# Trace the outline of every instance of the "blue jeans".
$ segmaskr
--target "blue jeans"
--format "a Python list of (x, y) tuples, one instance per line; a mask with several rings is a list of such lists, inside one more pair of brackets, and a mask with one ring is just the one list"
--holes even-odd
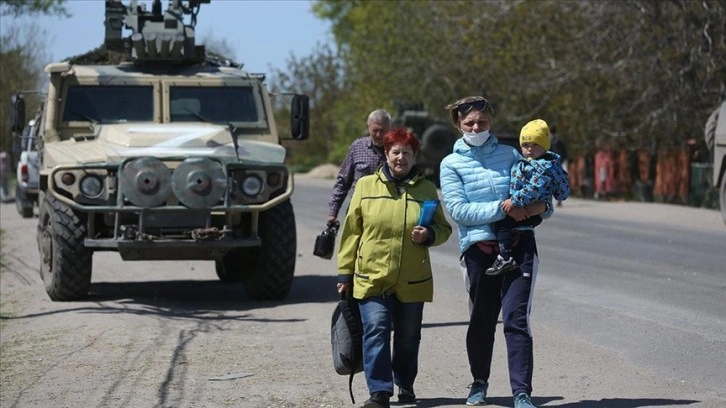
[[(411, 390), (418, 370), (418, 355), (421, 336), (421, 331), (423, 308), (423, 302), (405, 303), (400, 302), (395, 296), (375, 296), (360, 300), (359, 305), (363, 327), (363, 351), (364, 369), (369, 393), (384, 392), (393, 395), (394, 381), (397, 386)], [(393, 338), (393, 352), (391, 352), (391, 334), (392, 328), (394, 333)]]

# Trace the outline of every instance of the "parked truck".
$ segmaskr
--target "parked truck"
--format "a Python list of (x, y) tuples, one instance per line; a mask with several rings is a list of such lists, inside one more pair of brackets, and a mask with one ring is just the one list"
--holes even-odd
[(433, 117), (422, 105), (408, 104), (399, 104), (399, 112), (393, 119), (392, 126), (405, 127), (412, 131), (420, 140), (420, 146), (416, 164), (428, 179), (439, 185), (439, 178), (440, 164), (444, 157), (452, 152), (454, 144), (458, 136), (449, 122)]
[[(126, 261), (213, 260), (218, 278), (225, 282), (241, 282), (249, 298), (261, 300), (286, 298), (293, 282), (297, 248), (295, 217), (290, 199), (294, 188), (293, 175), (285, 164), (286, 150), (280, 143), (283, 138), (306, 140), (309, 130), (309, 103), (306, 95), (290, 95), (290, 136), (284, 137), (273, 119), (273, 106), (264, 75), (246, 72), (240, 64), (209, 56), (202, 45), (195, 44), (194, 25), (201, 5), (211, 0), (171, 0), (163, 13), (160, 0), (154, 0), (150, 10), (133, 0), (128, 7), (118, 0), (107, 0), (106, 5), (106, 38), (103, 46), (82, 57), (47, 65), (49, 83), (38, 130), (39, 146), (39, 218), (37, 233), (41, 276), (50, 299), (58, 301), (81, 299), (90, 291), (93, 252), (114, 250)], [(13, 117), (25, 117), (16, 106)], [(184, 22), (186, 16), (192, 16), (191, 25)]]

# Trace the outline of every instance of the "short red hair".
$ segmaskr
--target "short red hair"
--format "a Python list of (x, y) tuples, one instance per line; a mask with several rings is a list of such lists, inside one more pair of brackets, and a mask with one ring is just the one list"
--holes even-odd
[(420, 142), (416, 136), (411, 132), (404, 128), (399, 127), (390, 129), (383, 137), (383, 145), (385, 151), (389, 151), (395, 144), (399, 144), (406, 145), (410, 146), (415, 154), (418, 152)]

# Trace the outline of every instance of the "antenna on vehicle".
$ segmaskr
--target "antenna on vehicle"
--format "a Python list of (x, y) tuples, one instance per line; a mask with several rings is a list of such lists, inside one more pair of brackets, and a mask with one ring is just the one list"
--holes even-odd
[(232, 139), (236, 156), (237, 160), (237, 162), (240, 162), (239, 153), (238, 136), (236, 132), (236, 127), (231, 121), (228, 125), (228, 131), (230, 132)]

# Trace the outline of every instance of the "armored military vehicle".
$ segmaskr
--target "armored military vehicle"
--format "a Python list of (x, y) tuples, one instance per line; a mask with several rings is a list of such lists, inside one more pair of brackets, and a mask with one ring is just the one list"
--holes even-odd
[[(39, 219), (37, 241), (41, 259), (40, 272), (48, 295), (54, 300), (65, 301), (85, 297), (90, 289), (93, 252), (117, 251), (123, 260), (214, 260), (218, 277), (225, 282), (241, 281), (249, 297), (256, 300), (283, 299), (288, 295), (293, 279), (296, 257), (296, 233), (295, 218), (290, 199), (293, 192), (293, 176), (284, 163), (286, 154), (273, 115), (271, 96), (264, 83), (264, 75), (246, 72), (241, 65), (208, 57), (203, 46), (195, 44), (194, 25), (201, 5), (211, 0), (170, 0), (164, 13), (159, 0), (154, 1), (149, 12), (134, 0), (128, 6), (114, 0), (106, 2), (106, 39), (103, 46), (83, 57), (48, 65), (49, 85), (41, 119)], [(309, 135), (309, 103), (306, 95), (290, 95), (290, 139), (305, 140)], [(131, 36), (123, 37), (123, 27), (131, 31)], [(185, 24), (185, 16), (192, 16), (191, 24)]]
[(398, 114), (392, 119), (392, 126), (399, 127), (406, 127), (419, 137), (420, 145), (416, 165), (428, 179), (439, 185), (439, 174), (440, 164), (444, 157), (452, 152), (453, 146), (458, 136), (454, 131), (450, 123), (434, 118), (422, 105), (398, 103)]

